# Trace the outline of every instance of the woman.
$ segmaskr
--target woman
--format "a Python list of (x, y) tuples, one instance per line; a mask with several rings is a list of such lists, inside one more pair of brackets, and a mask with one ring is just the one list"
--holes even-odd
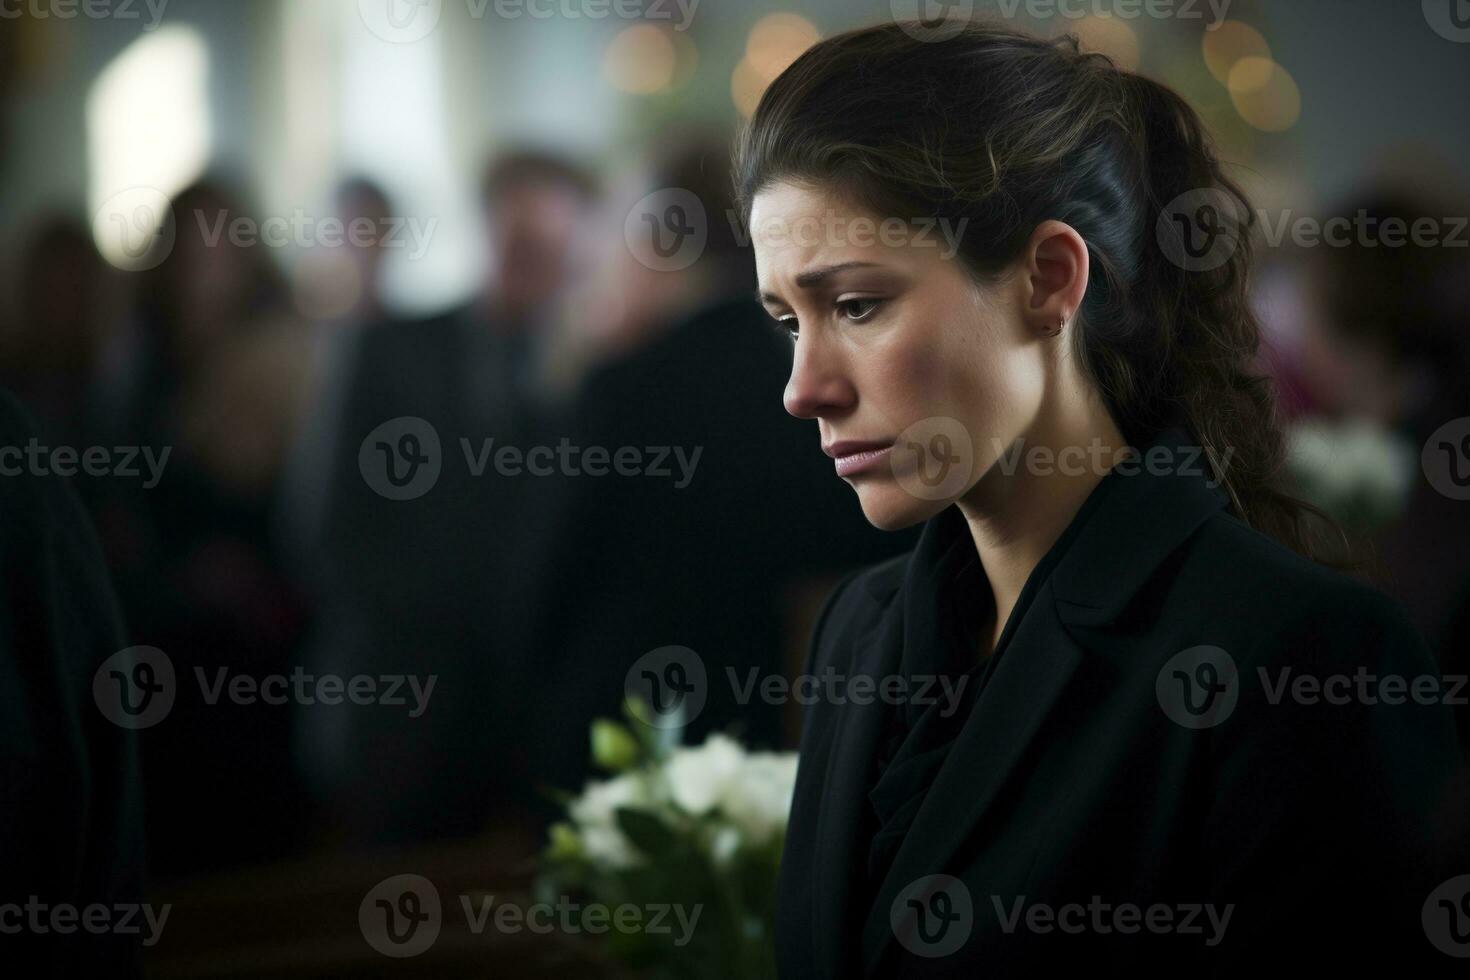
[(741, 210), (752, 231), (762, 303), (794, 342), (786, 410), (817, 422), (823, 448), (879, 528), (925, 524), (913, 553), (847, 578), (828, 600), (815, 630), (807, 672), (848, 684), (808, 709), (778, 899), (776, 938), (783, 977), (1031, 975), (1041, 967), (1231, 969), (1263, 963), (1363, 962), (1386, 943), (1394, 958), (1445, 957), (1428, 943), (1420, 905), (1448, 871), (1425, 864), (1426, 824), (1456, 759), (1451, 720), (1441, 701), (1378, 697), (1377, 677), (1438, 684), (1437, 670), (1397, 605), (1314, 560), (1309, 509), (1273, 488), (1283, 451), (1268, 380), (1250, 373), (1259, 330), (1247, 304), (1248, 238), (1225, 221), (1250, 210), (1217, 161), (1196, 114), (1175, 94), (1063, 39), (1052, 42), (981, 24), (929, 43), (917, 24), (849, 31), (812, 47), (767, 89), (736, 153)]

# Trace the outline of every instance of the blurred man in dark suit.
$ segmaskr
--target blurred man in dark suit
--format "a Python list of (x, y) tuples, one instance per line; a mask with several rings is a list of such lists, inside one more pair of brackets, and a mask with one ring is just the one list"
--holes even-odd
[(311, 667), (321, 673), (414, 675), (425, 686), (435, 677), (426, 710), (417, 716), (386, 706), (303, 707), (301, 754), (312, 780), (331, 806), (336, 827), (355, 840), (400, 841), (474, 833), (489, 826), (520, 827), (529, 808), (537, 740), (524, 691), (534, 681), (549, 540), (565, 495), (562, 475), (534, 464), (530, 449), (555, 443), (565, 428), (540, 394), (541, 353), (548, 314), (578, 272), (576, 247), (597, 194), (594, 180), (577, 165), (552, 154), (526, 149), (494, 160), (482, 185), (493, 261), (486, 290), (469, 305), (422, 321), (386, 320), (366, 324), (356, 333), (330, 435), (307, 447), (327, 488), (320, 524), (314, 535), (322, 619)]

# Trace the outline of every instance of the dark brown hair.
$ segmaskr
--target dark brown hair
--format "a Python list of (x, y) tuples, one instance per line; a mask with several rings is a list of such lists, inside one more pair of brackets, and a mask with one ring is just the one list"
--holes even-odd
[[(1201, 119), (1181, 97), (1154, 80), (1119, 69), (1105, 55), (1081, 52), (1073, 34), (1048, 40), (983, 21), (942, 40), (922, 40), (919, 26), (890, 23), (836, 35), (809, 48), (767, 89), (735, 149), (736, 191), (742, 219), (748, 224), (752, 199), (763, 187), (781, 180), (820, 186), (878, 214), (944, 217), (964, 230), (958, 254), (979, 283), (1012, 265), (1041, 221), (1058, 219), (1076, 230), (1088, 246), (1092, 275), (1072, 334), (1077, 357), (1130, 445), (1143, 446), (1164, 426), (1181, 423), (1198, 439), (1216, 479), (1228, 490), (1234, 515), (1303, 554), (1325, 561), (1309, 518), (1343, 535), (1327, 514), (1279, 489), (1285, 450), (1271, 379), (1254, 371), (1261, 330), (1247, 299), (1253, 213), (1240, 189), (1225, 176)], [(1211, 268), (1188, 269), (1168, 256), (1155, 228), (1165, 207), (1189, 192), (1233, 205), (1243, 227), (1227, 259)]]

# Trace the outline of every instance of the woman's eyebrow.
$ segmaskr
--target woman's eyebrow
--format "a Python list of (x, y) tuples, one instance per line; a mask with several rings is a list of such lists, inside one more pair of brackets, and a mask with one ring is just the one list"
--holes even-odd
[[(794, 282), (797, 287), (804, 290), (813, 288), (821, 284), (828, 278), (834, 274), (854, 268), (878, 267), (878, 263), (854, 260), (803, 271), (796, 276)], [(757, 299), (764, 304), (784, 302), (773, 293), (757, 289)]]

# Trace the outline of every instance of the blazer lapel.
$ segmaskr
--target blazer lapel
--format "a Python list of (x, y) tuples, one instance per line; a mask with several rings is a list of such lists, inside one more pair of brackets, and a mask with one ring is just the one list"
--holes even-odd
[(1032, 610), (1018, 627), (924, 801), (889, 870), (865, 923), (862, 946), (866, 974), (873, 975), (883, 952), (895, 938), (889, 913), (899, 892), (920, 877), (940, 872), (959, 845), (969, 838), (1015, 768), (1055, 702), (1083, 660), (1083, 650), (1043, 608), (1045, 596), (1038, 596)]
[(864, 923), (862, 942), (864, 974), (873, 975), (895, 939), (889, 912), (900, 891), (922, 876), (943, 872), (960, 844), (975, 844), (975, 833), (984, 833), (983, 817), (1019, 764), (1055, 704), (1088, 655), (1086, 631), (1111, 624), (1167, 556), (1228, 500), (1222, 489), (1208, 486), (1202, 460), (1199, 471), (1180, 471), (1190, 439), (1182, 429), (1166, 429), (1154, 442), (1176, 451), (1174, 470), (1165, 475), (1140, 465), (1136, 474), (1116, 473), (1096, 490), (1104, 495), (1019, 622), (898, 851)]
[[(818, 945), (816, 961), (831, 979), (855, 975), (857, 950), (851, 939), (861, 927), (864, 909), (856, 906), (853, 901), (866, 852), (864, 842), (858, 839), (860, 816), (866, 812), (871, 770), (881, 737), (886, 705), (874, 698), (867, 704), (847, 703), (837, 713), (837, 729), (828, 747), (829, 759), (821, 795), (813, 864), (816, 882), (831, 890), (829, 894), (814, 893), (814, 942)], [(901, 630), (900, 604), (892, 601), (876, 624), (857, 641), (852, 673), (880, 678), (896, 671), (899, 659)]]

